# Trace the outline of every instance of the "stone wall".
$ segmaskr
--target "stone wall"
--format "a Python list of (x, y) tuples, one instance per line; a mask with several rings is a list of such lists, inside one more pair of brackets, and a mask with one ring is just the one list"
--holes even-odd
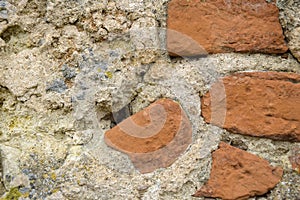
[(300, 3), (295, 0), (178, 0), (101, 0), (0, 0), (0, 129), (1, 177), (0, 192), (3, 199), (180, 199), (203, 199), (207, 197), (230, 199), (299, 199), (300, 183), (299, 169), (300, 99)]

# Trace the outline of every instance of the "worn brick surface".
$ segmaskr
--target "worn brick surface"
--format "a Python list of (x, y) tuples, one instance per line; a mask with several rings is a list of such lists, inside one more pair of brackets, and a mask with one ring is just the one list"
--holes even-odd
[(252, 196), (261, 195), (266, 193), (275, 186), (281, 179), (283, 172), (282, 168), (278, 167), (273, 167), (269, 165), (268, 161), (240, 149), (231, 146), (223, 142), (221, 142), (218, 149), (212, 154), (213, 160), (210, 178), (206, 184), (192, 196), (201, 197), (201, 196), (219, 198), (230, 200), (237, 199), (247, 199)]
[(269, 3), (265, 0), (232, 0), (228, 1), (224, 0), (171, 0), (168, 7), (168, 17), (167, 24), (168, 28), (179, 32), (187, 36), (183, 38), (178, 34), (174, 34), (174, 31), (169, 31), (167, 37), (167, 44), (169, 52), (173, 54), (179, 51), (181, 56), (190, 56), (203, 53), (202, 48), (197, 48), (188, 41), (188, 37), (194, 40), (209, 53), (234, 52), (252, 52), (275, 53), (282, 53), (288, 50), (285, 42), (281, 26), (279, 22), (278, 15), (279, 11), (274, 2)]
[(128, 118), (110, 130), (105, 133), (105, 142), (110, 146), (129, 155), (136, 168), (142, 173), (150, 172), (158, 168), (166, 167), (173, 163), (181, 153), (183, 153), (191, 142), (192, 127), (187, 117), (179, 104), (169, 99), (159, 99), (148, 107)]
[(253, 136), (266, 137), (278, 140), (300, 141), (300, 75), (292, 73), (276, 72), (248, 72), (235, 74), (223, 78), (211, 86), (210, 91), (202, 97), (201, 101), (202, 115), (207, 123), (211, 123), (224, 128), (232, 132)]

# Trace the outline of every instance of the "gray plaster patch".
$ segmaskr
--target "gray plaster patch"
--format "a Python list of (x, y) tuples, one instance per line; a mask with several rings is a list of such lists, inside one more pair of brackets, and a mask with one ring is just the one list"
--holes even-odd
[(50, 91), (54, 92), (63, 93), (67, 88), (67, 86), (66, 86), (64, 81), (62, 79), (58, 79), (56, 80), (55, 80), (46, 87), (46, 91), (48, 92)]

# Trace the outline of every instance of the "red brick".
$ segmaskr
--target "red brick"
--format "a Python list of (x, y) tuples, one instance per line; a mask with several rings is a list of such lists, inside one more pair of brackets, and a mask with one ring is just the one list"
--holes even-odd
[(209, 92), (202, 97), (201, 101), (202, 115), (207, 123), (211, 123), (232, 132), (246, 135), (271, 138), (271, 139), (293, 141), (300, 141), (300, 75), (292, 73), (276, 72), (248, 72), (234, 74), (220, 79), (217, 83), (213, 84)]
[(167, 43), (168, 51), (172, 54), (179, 52), (181, 56), (189, 56), (201, 54), (204, 50), (196, 51), (195, 45), (189, 45), (192, 43), (188, 41), (188, 37), (197, 42), (200, 47), (210, 53), (235, 52), (251, 52), (274, 53), (284, 53), (288, 49), (285, 43), (282, 29), (278, 18), (279, 12), (274, 2), (269, 3), (265, 0), (171, 0), (168, 7), (168, 16), (167, 25), (168, 29), (177, 31), (187, 36), (183, 39), (172, 31), (167, 33)]
[(221, 142), (218, 150), (212, 153), (213, 160), (211, 172), (208, 182), (193, 195), (196, 197), (207, 197), (220, 198), (230, 200), (241, 199), (247, 199), (250, 197), (267, 193), (270, 189), (274, 188), (281, 179), (283, 172), (282, 167), (273, 167), (269, 165), (268, 161), (240, 149), (231, 146), (225, 143)]
[(109, 146), (127, 154), (128, 154), (136, 168), (142, 173), (150, 172), (158, 168), (170, 166), (174, 162), (181, 153), (183, 153), (191, 142), (192, 127), (187, 117), (181, 107), (178, 103), (168, 99), (159, 99), (148, 107), (128, 118), (110, 130), (105, 133), (105, 141)]

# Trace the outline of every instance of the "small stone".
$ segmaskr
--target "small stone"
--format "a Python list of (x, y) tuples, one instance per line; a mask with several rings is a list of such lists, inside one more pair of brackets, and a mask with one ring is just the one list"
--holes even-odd
[[(197, 41), (199, 47), (209, 53), (236, 52), (250, 52), (273, 53), (285, 53), (288, 49), (284, 40), (283, 32), (279, 20), (279, 12), (274, 2), (269, 3), (265, 0), (251, 0), (247, 1), (241, 0), (232, 0), (228, 1), (222, 0), (205, 0), (201, 1), (195, 0), (173, 0), (169, 3), (168, 10), (168, 16), (167, 25), (169, 30), (177, 31), (183, 35)], [(167, 40), (168, 51), (172, 54), (175, 48), (178, 52), (182, 48), (187, 56), (193, 55), (199, 55), (199, 52), (194, 51), (194, 48), (189, 47), (187, 40), (178, 38), (178, 34), (175, 34), (176, 37), (168, 31)]]
[(210, 123), (226, 129), (231, 132), (246, 135), (261, 137), (265, 137), (277, 140), (296, 141), (300, 142), (300, 75), (294, 73), (276, 72), (248, 72), (244, 73), (238, 73), (222, 78), (212, 86), (209, 92), (201, 98), (202, 115), (207, 123)]
[(8, 19), (8, 11), (6, 10), (0, 10), (0, 21), (3, 21)]
[(297, 147), (293, 149), (292, 152), (291, 156), (289, 156), (289, 159), (293, 169), (299, 173), (300, 175), (300, 147)]
[(288, 34), (289, 36), (289, 43), (288, 41), (289, 48), (294, 57), (300, 62), (300, 27), (294, 29)]
[(20, 186), (29, 187), (30, 183), (29, 177), (23, 174), (18, 174), (20, 175), (15, 176), (11, 182), (10, 185), (12, 187), (18, 187)]
[(13, 179), (17, 177), (21, 174), (21, 169), (20, 171), (18, 160), (20, 159), (21, 151), (18, 149), (3, 145), (0, 145), (1, 157), (2, 166), (3, 174), (3, 183), (6, 189), (7, 189), (11, 188), (15, 186), (15, 182)]
[(113, 128), (105, 133), (105, 141), (107, 145), (127, 154), (128, 154), (136, 168), (142, 173), (145, 173), (153, 171), (158, 168), (170, 166), (176, 159), (179, 155), (183, 153), (191, 142), (192, 127), (184, 112), (178, 103), (168, 99), (159, 99), (148, 107), (123, 121)]
[(219, 149), (212, 153), (213, 160), (210, 178), (206, 184), (192, 196), (199, 197), (211, 197), (232, 200), (237, 199), (241, 200), (250, 198), (250, 197), (267, 193), (270, 189), (274, 188), (281, 179), (283, 172), (282, 167), (274, 167), (270, 166), (269, 162), (257, 156), (237, 148), (231, 146), (223, 142), (220, 142)]
[(62, 67), (62, 72), (65, 79), (71, 79), (75, 77), (76, 77), (76, 73), (75, 70), (65, 65)]
[(0, 10), (4, 10), (6, 7), (6, 1), (2, 0), (0, 0)]
[(7, 46), (6, 45), (5, 41), (1, 38), (0, 39), (0, 48), (3, 47)]

